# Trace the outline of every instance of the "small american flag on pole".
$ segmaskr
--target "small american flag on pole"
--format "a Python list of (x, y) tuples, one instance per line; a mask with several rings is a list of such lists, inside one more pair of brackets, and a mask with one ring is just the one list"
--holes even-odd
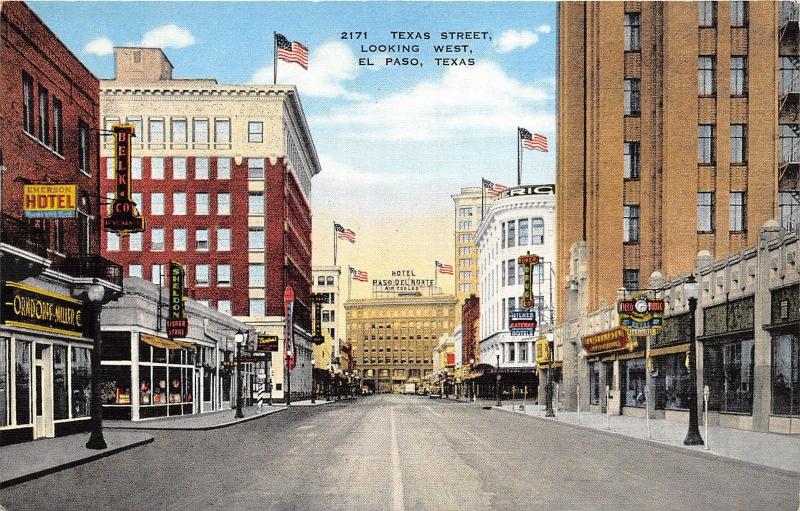
[(451, 265), (445, 264), (437, 260), (435, 263), (438, 272), (442, 274), (453, 275), (454, 271), (453, 270), (453, 266)]
[(508, 188), (506, 185), (496, 184), (488, 180), (484, 179), (482, 181), (484, 190), (485, 188), (488, 195), (497, 197), (504, 191)]
[(546, 137), (540, 134), (532, 133), (526, 129), (522, 128), (519, 128), (519, 135), (523, 148), (531, 150), (537, 150), (543, 152), (548, 152), (548, 142)]
[(349, 267), (351, 278), (358, 281), (363, 282), (368, 282), (368, 273), (363, 271), (358, 270), (352, 267)]
[(334, 226), (337, 234), (337, 238), (346, 240), (352, 243), (356, 243), (356, 233), (349, 229), (344, 228), (341, 224), (335, 223)]
[(276, 33), (275, 36), (275, 40), (277, 51), (277, 58), (292, 63), (296, 63), (305, 69), (308, 69), (308, 49), (302, 44), (296, 41), (289, 41), (284, 35)]

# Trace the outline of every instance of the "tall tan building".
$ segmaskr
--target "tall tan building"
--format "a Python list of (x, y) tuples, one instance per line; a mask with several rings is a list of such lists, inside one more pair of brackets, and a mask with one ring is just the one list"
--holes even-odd
[(405, 383), (422, 384), (426, 376), (430, 376), (433, 367), (432, 358), (433, 349), (438, 343), (439, 337), (452, 332), (454, 325), (455, 298), (451, 295), (434, 295), (430, 296), (404, 296), (348, 300), (345, 304), (347, 337), (353, 348), (353, 353), (361, 373), (363, 384), (377, 392), (403, 392)]
[(566, 320), (564, 289), (569, 288), (570, 250), (575, 242), (585, 240), (588, 310), (596, 310), (601, 302), (614, 303), (618, 287), (644, 287), (655, 269), (670, 277), (693, 269), (698, 250), (707, 250), (717, 259), (755, 244), (761, 224), (775, 217), (788, 229), (797, 229), (800, 212), (797, 175), (800, 158), (800, 60), (798, 56), (798, 5), (790, 2), (564, 2), (559, 4), (557, 218), (558, 317)]
[(494, 201), (495, 197), (487, 195), (482, 196), (482, 187), (465, 187), (457, 194), (451, 196), (454, 203), (454, 223), (455, 237), (454, 242), (455, 252), (454, 256), (455, 296), (459, 307), (456, 316), (456, 324), (461, 325), (460, 307), (470, 295), (479, 296), (478, 285), (478, 271), (477, 266), (478, 260), (477, 247), (475, 243), (475, 235), (482, 218), (481, 206), (488, 210), (489, 205)]

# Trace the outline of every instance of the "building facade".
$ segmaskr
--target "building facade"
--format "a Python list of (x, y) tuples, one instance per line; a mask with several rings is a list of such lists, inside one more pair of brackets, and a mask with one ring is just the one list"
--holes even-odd
[(313, 284), (312, 288), (314, 293), (322, 293), (324, 296), (324, 302), (321, 306), (321, 313), (320, 317), (322, 330), (328, 334), (330, 338), (336, 340), (342, 332), (340, 326), (340, 322), (343, 322), (342, 313), (343, 309), (341, 305), (340, 294), (340, 288), (341, 268), (338, 266), (315, 266), (313, 269)]
[[(319, 162), (295, 87), (282, 85), (222, 85), (211, 79), (172, 79), (172, 65), (159, 48), (115, 48), (116, 77), (100, 82), (101, 112), (105, 129), (122, 122), (135, 125), (136, 135), (132, 149), (132, 197), (147, 222), (146, 232), (122, 238), (108, 233), (103, 240), (103, 253), (125, 267), (125, 274), (160, 283), (164, 265), (174, 259), (185, 266), (190, 296), (201, 303), (260, 326), (265, 334), (279, 334), (281, 346), (273, 358), (276, 396), (280, 397), (287, 382), (282, 363), (283, 343), (284, 289), (291, 286), (294, 292), (294, 320), (299, 372), (292, 390), (310, 392), (310, 346), (312, 273), (310, 189), (312, 177), (320, 172)], [(102, 190), (109, 195), (114, 185), (112, 145), (109, 137), (101, 150)]]
[[(0, 314), (0, 445), (85, 431), (90, 427), (90, 410), (93, 350), (102, 303), (115, 299), (122, 290), (121, 267), (100, 257), (99, 228), (100, 221), (98, 143), (95, 130), (99, 124), (99, 82), (23, 2), (5, 2), (0, 17), (0, 90), (4, 99), (0, 104), (0, 196), (1, 202), (0, 241), (0, 301), (3, 305)], [(58, 198), (56, 202), (39, 202), (50, 194)]]
[[(494, 200), (494, 196), (486, 195), (484, 189), (480, 187), (465, 187), (457, 194), (451, 196), (454, 203), (454, 223), (455, 235), (454, 242), (455, 250), (454, 259), (455, 293), (458, 307), (472, 294), (478, 295), (478, 253), (475, 241), (475, 234), (483, 216), (482, 207), (484, 211)], [(462, 318), (457, 318), (457, 323), (460, 324)]]
[(406, 382), (421, 385), (426, 377), (432, 375), (432, 353), (440, 337), (453, 331), (455, 298), (451, 295), (434, 295), (430, 296), (403, 296), (348, 300), (344, 305), (346, 313), (347, 338), (353, 349), (353, 356), (358, 362), (358, 367), (363, 385), (374, 392), (403, 392)]
[[(476, 234), (476, 243), (479, 254), (478, 266), (480, 277), (480, 336), (479, 359), (483, 364), (497, 365), (496, 349), (500, 348), (500, 369), (519, 374), (529, 385), (534, 381), (535, 357), (533, 346), (536, 338), (543, 332), (551, 332), (554, 321), (552, 302), (552, 286), (555, 269), (555, 193), (553, 185), (527, 185), (508, 189), (488, 208)], [(533, 267), (531, 289), (538, 326), (534, 336), (513, 336), (509, 327), (509, 318), (512, 311), (522, 310), (522, 299), (524, 291), (524, 266), (518, 263), (518, 257), (529, 254), (537, 254), (541, 262)]]
[(797, 178), (800, 142), (798, 107), (800, 68), (798, 61), (798, 5), (792, 2), (566, 2), (558, 5), (558, 180), (558, 308), (563, 317), (571, 245), (583, 240), (587, 255), (588, 311), (615, 300), (618, 287), (642, 288), (653, 271), (672, 276), (694, 269), (694, 255), (705, 249), (718, 259), (755, 244), (759, 226), (776, 217), (790, 231), (798, 228), (800, 197)]
[(480, 330), (479, 326), (480, 310), (480, 298), (473, 294), (464, 300), (464, 303), (461, 308), (462, 326), (462, 353), (461, 362), (463, 366), (468, 367), (473, 365), (480, 360), (479, 356)]

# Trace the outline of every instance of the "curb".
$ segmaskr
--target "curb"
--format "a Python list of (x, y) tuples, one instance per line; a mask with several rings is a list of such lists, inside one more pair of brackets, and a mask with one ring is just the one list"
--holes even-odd
[(155, 431), (206, 431), (224, 428), (261, 418), (286, 410), (288, 407), (272, 410), (252, 416), (223, 423), (209, 426), (201, 426), (193, 427), (189, 426), (183, 427), (155, 427), (143, 426), (139, 427), (133, 426), (106, 426), (107, 429), (120, 430)]
[(111, 449), (108, 449), (91, 456), (68, 462), (57, 466), (51, 467), (19, 476), (8, 480), (0, 481), (0, 489), (6, 488), (48, 475), (104, 458), (121, 452), (148, 444), (154, 442), (154, 437), (150, 437), (130, 444)]
[(561, 425), (587, 431), (591, 431), (618, 438), (627, 439), (651, 446), (660, 447), (673, 452), (686, 454), (695, 457), (727, 462), (747, 468), (752, 468), (768, 472), (773, 474), (791, 478), (795, 478), (800, 475), (800, 471), (795, 471), (788, 469), (759, 464), (759, 463), (729, 457), (702, 450), (698, 450), (690, 449), (659, 441), (624, 435), (624, 434), (602, 429), (598, 429), (583, 425), (566, 422), (553, 421), (546, 418), (503, 409), (492, 406), (491, 409), (539, 420), (550, 423), (556, 422)]

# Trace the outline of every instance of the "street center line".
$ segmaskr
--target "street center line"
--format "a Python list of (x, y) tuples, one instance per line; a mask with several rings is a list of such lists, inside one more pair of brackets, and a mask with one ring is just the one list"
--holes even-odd
[(402, 478), (402, 474), (400, 468), (399, 451), (396, 430), (396, 424), (394, 410), (392, 406), (390, 415), (391, 417), (391, 452), (392, 466), (393, 492), (393, 502), (392, 511), (404, 511), (404, 500)]

